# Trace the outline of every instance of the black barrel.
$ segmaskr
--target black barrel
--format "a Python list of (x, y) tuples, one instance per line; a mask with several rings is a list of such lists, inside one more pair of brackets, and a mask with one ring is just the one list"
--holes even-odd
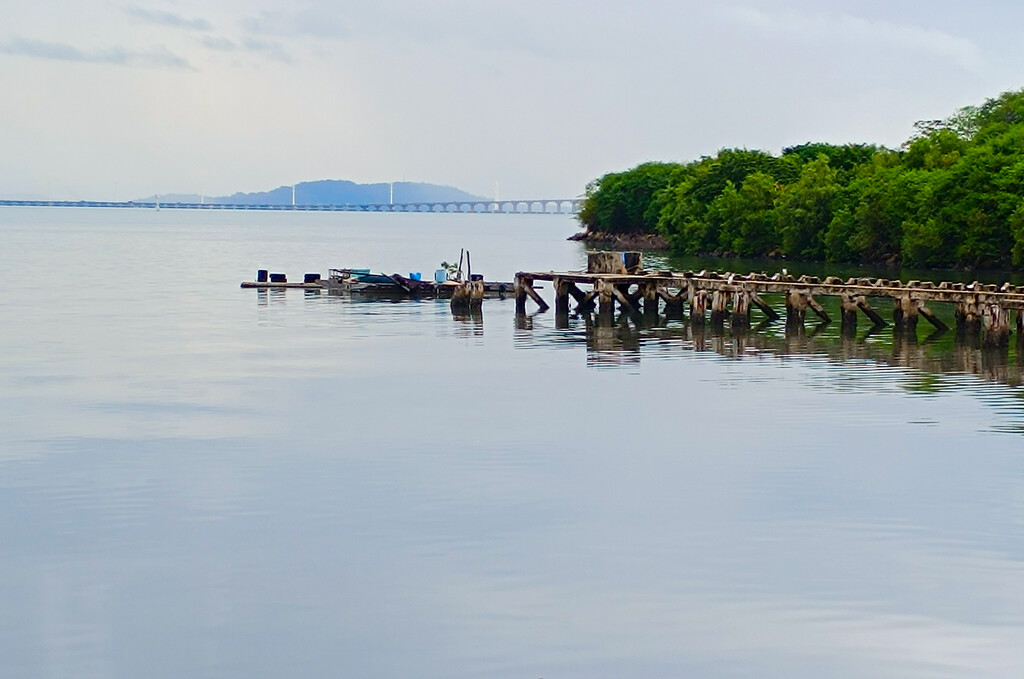
[(286, 283), (287, 279), (286, 274), (282, 273), (270, 273), (269, 275), (271, 283)]
[(257, 282), (263, 283), (267, 282), (268, 278), (268, 270), (260, 269), (257, 273)]
[(314, 283), (320, 281), (322, 275), (318, 273), (306, 273), (304, 276), (304, 283)]
[(469, 277), (471, 281), (483, 281), (483, 275), (479, 274), (473, 274)]

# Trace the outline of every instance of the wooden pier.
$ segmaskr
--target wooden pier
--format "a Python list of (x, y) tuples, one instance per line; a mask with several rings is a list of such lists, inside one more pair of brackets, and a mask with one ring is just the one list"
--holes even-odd
[(861, 313), (875, 326), (889, 325), (868, 300), (883, 298), (892, 300), (894, 330), (898, 333), (914, 333), (921, 317), (941, 331), (949, 329), (928, 305), (945, 302), (955, 306), (956, 331), (965, 336), (980, 335), (985, 346), (1007, 346), (1011, 334), (1010, 315), (1015, 310), (1018, 339), (1024, 336), (1024, 286), (971, 284), (950, 282), (908, 281), (868, 278), (849, 278), (802, 276), (796, 278), (784, 272), (771, 275), (759, 273), (645, 271), (640, 253), (590, 253), (587, 272), (519, 272), (515, 278), (516, 314), (526, 314), (527, 299), (532, 299), (542, 312), (550, 307), (534, 287), (538, 281), (552, 282), (556, 315), (568, 315), (572, 299), (577, 312), (596, 312), (606, 318), (613, 315), (616, 307), (628, 314), (656, 315), (662, 313), (671, 318), (684, 319), (685, 305), (689, 305), (688, 321), (695, 326), (723, 326), (727, 320), (733, 329), (750, 327), (753, 308), (775, 321), (782, 315), (764, 301), (762, 295), (784, 295), (785, 319), (788, 326), (802, 326), (808, 309), (826, 323), (832, 320), (817, 299), (830, 296), (838, 298), (843, 333), (854, 333)]

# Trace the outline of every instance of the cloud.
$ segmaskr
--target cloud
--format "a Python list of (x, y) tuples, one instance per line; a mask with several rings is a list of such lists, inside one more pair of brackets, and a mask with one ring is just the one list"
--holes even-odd
[(239, 45), (231, 39), (221, 36), (202, 36), (199, 40), (200, 44), (208, 49), (216, 51), (230, 52), (239, 50)]
[(351, 32), (343, 20), (332, 10), (319, 11), (311, 8), (297, 12), (277, 11), (265, 11), (257, 15), (242, 19), (241, 24), (244, 29), (253, 34), (279, 36), (305, 36), (326, 39), (336, 39), (348, 37)]
[(971, 40), (938, 30), (912, 25), (894, 23), (882, 20), (870, 20), (850, 15), (802, 14), (792, 12), (770, 13), (747, 6), (731, 6), (722, 9), (725, 17), (761, 32), (804, 42), (839, 44), (864, 47), (876, 46), (920, 52), (947, 59), (970, 71), (983, 70), (985, 60), (979, 47)]
[(285, 63), (292, 63), (292, 58), (280, 43), (251, 37), (247, 37), (238, 42), (224, 36), (204, 36), (199, 39), (200, 44), (211, 50), (221, 52), (247, 52), (259, 55)]
[(128, 50), (121, 47), (114, 47), (97, 50), (87, 51), (66, 43), (54, 43), (16, 37), (0, 44), (0, 54), (4, 54), (49, 60), (86, 63), (112, 64), (124, 66), (164, 68), (194, 69), (189, 62), (161, 46), (145, 51)]
[(170, 12), (149, 10), (136, 6), (129, 6), (124, 11), (130, 16), (139, 21), (169, 27), (202, 31), (209, 31), (212, 27), (209, 21), (201, 18), (188, 18)]
[(249, 52), (257, 53), (276, 60), (286, 63), (290, 63), (291, 59), (280, 43), (252, 38), (245, 38), (242, 42), (242, 47)]

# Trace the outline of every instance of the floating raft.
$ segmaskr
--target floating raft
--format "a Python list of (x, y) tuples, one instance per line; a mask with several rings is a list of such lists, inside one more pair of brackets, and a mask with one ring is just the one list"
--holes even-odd
[(320, 283), (288, 282), (255, 282), (249, 281), (241, 283), (241, 288), (272, 289), (294, 289), (321, 290), (326, 287)]
[[(290, 282), (279, 280), (262, 280), (241, 282), (241, 288), (268, 290), (273, 289), (297, 289), (323, 291), (333, 293), (374, 295), (382, 297), (400, 298), (407, 297), (427, 297), (450, 298), (467, 284), (456, 281), (439, 282), (407, 278), (398, 274), (389, 275), (377, 274), (350, 276), (335, 275), (331, 275), (325, 279), (316, 274), (307, 274), (305, 282)], [(481, 289), (484, 297), (501, 298), (512, 295), (515, 285), (511, 282), (472, 281), (474, 289)]]

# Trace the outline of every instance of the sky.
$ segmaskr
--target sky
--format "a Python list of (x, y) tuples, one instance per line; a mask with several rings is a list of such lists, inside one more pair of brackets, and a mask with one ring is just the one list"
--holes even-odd
[(914, 121), (939, 118), (1024, 84), (1024, 3), (1006, 0), (947, 1), (727, 0), (718, 1), (488, 0), (310, 0), (97, 0), (0, 0), (0, 197), (125, 200), (162, 193), (228, 194), (321, 179), (345, 179), (358, 182), (425, 181), (507, 199), (578, 196), (593, 178), (651, 160), (689, 161), (731, 146), (772, 151), (810, 141), (875, 143), (897, 148), (913, 131)]

